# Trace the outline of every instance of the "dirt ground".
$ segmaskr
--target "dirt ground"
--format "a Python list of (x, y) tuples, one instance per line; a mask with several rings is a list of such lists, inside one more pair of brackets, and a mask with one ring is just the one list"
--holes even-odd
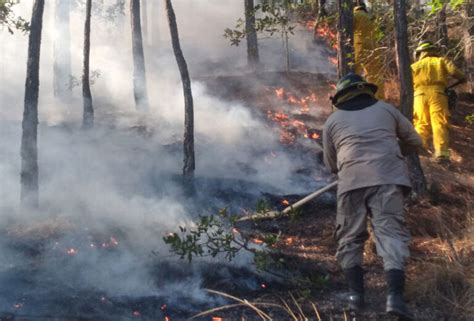
[[(474, 113), (474, 97), (465, 95), (460, 97), (457, 110), (453, 112), (450, 132), (453, 163), (449, 168), (441, 166), (426, 157), (421, 157), (429, 192), (421, 199), (408, 201), (406, 208), (408, 225), (412, 235), (411, 249), (412, 255), (408, 265), (406, 298), (419, 321), (452, 320), (474, 320), (473, 300), (474, 290), (474, 241), (472, 225), (472, 212), (474, 184), (474, 147), (472, 143), (474, 131), (465, 120), (466, 115)], [(302, 215), (293, 220), (281, 219), (269, 225), (262, 223), (255, 228), (261, 233), (270, 232), (281, 233), (278, 245), (287, 268), (299, 271), (299, 277), (304, 281), (290, 289), (268, 289), (268, 294), (258, 297), (255, 302), (273, 302), (284, 306), (294, 314), (273, 312), (270, 316), (275, 319), (290, 320), (304, 320), (304, 316), (312, 320), (396, 320), (385, 314), (385, 286), (382, 263), (376, 254), (373, 242), (369, 240), (365, 253), (365, 275), (367, 307), (360, 316), (348, 316), (340, 299), (344, 291), (344, 283), (341, 272), (334, 258), (336, 247), (333, 237), (335, 214), (335, 206), (317, 202), (305, 208)], [(320, 104), (321, 110), (314, 124), (320, 125), (330, 112), (329, 103)], [(241, 317), (246, 320), (252, 320), (251, 314), (245, 313)], [(328, 96), (328, 89), (322, 96)], [(253, 97), (240, 94), (248, 99)]]

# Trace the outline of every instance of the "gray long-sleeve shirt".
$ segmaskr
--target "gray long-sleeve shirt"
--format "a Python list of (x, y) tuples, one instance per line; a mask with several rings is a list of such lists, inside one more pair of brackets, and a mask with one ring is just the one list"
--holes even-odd
[(410, 122), (393, 106), (381, 101), (373, 105), (360, 110), (338, 110), (329, 117), (324, 126), (323, 133), (324, 161), (326, 165), (334, 173), (338, 173), (338, 194), (361, 188), (380, 185), (393, 184), (411, 187), (407, 167), (399, 147), (399, 143), (410, 149), (419, 149), (422, 145), (422, 141)]

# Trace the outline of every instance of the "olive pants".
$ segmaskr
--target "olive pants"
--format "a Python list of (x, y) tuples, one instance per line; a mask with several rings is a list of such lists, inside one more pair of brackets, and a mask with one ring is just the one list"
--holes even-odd
[(338, 245), (336, 256), (343, 269), (348, 269), (358, 265), (362, 267), (363, 259), (364, 245), (369, 236), (367, 230), (367, 218), (370, 218), (374, 232), (377, 252), (383, 259), (385, 270), (397, 269), (404, 270), (405, 262), (409, 255), (409, 233), (405, 226), (404, 213), (404, 197), (402, 187), (397, 185), (379, 185), (355, 190), (344, 193), (338, 196), (337, 209), (337, 224), (335, 234)]

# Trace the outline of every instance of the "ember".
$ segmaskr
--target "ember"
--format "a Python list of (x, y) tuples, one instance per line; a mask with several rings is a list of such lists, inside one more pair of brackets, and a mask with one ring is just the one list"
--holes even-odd
[(78, 254), (78, 250), (73, 248), (69, 248), (71, 249), (67, 249), (66, 253), (71, 256), (77, 255)]
[(267, 287), (268, 286), (264, 283), (262, 283), (261, 286), (261, 288), (266, 289)]
[(141, 315), (140, 311), (135, 310), (135, 311), (132, 312), (132, 315), (135, 317), (140, 317)]

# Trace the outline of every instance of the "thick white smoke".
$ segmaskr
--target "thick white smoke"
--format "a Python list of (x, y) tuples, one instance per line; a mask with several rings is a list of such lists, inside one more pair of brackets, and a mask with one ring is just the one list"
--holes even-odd
[[(118, 26), (92, 16), (91, 69), (100, 72), (92, 87), (96, 116), (96, 129), (86, 132), (79, 129), (82, 110), (79, 87), (74, 88), (74, 98), (67, 106), (53, 98), (53, 79), (54, 1), (48, 1), (45, 9), (40, 74), (39, 131), (40, 211), (28, 213), (19, 211), (20, 136), (26, 66), (27, 36), (17, 32), (12, 36), (5, 30), (0, 32), (0, 170), (0, 223), (3, 231), (0, 240), (0, 282), (17, 290), (0, 300), (3, 310), (11, 308), (11, 302), (21, 297), (21, 286), (7, 284), (9, 279), (3, 275), (35, 266), (36, 274), (28, 276), (35, 285), (27, 290), (37, 296), (42, 281), (46, 282), (42, 293), (50, 296), (45, 287), (69, 288), (73, 291), (92, 289), (107, 296), (139, 296), (162, 295), (170, 292), (197, 300), (210, 300), (200, 290), (200, 278), (193, 273), (188, 279), (166, 281), (166, 276), (161, 278), (162, 284), (158, 286), (152, 276), (154, 262), (171, 260), (161, 238), (166, 232), (175, 231), (178, 225), (192, 224), (192, 218), (208, 209), (226, 205), (225, 201), (214, 199), (216, 190), (239, 190), (257, 196), (262, 192), (282, 193), (304, 193), (319, 184), (311, 178), (295, 183), (292, 177), (295, 169), (305, 167), (304, 160), (283, 150), (278, 143), (278, 138), (264, 122), (251, 113), (251, 107), (210, 96), (204, 83), (193, 81), (195, 105), (197, 177), (199, 200), (189, 200), (182, 193), (180, 183), (184, 102), (177, 66), (171, 51), (166, 18), (161, 1), (147, 1), (149, 11), (146, 55), (148, 88), (151, 110), (148, 115), (135, 112), (132, 88), (132, 61), (128, 11)], [(246, 70), (245, 46), (233, 47), (222, 36), (224, 28), (233, 26), (236, 20), (243, 15), (243, 2), (234, 0), (174, 0), (183, 49), (189, 64), (192, 78), (227, 73), (238, 74)], [(71, 50), (73, 75), (79, 80), (82, 66), (82, 43), (83, 7), (79, 6), (71, 14)], [(317, 53), (310, 52), (310, 46), (295, 45), (308, 40), (292, 38), (294, 54), (299, 65), (306, 63), (306, 71), (333, 72), (326, 64), (319, 64)], [(281, 38), (263, 40), (261, 48), (262, 58), (268, 69), (284, 69)], [(93, 247), (100, 247), (104, 237), (118, 239), (118, 252), (109, 253)], [(41, 259), (15, 246), (23, 241), (41, 245)], [(18, 15), (30, 18), (32, 1), (22, 1), (16, 8)], [(71, 248), (78, 252), (67, 256)], [(242, 258), (241, 264), (248, 264), (248, 259)], [(106, 6), (116, 1), (103, 1)], [(213, 180), (220, 180), (220, 185), (213, 184)]]

